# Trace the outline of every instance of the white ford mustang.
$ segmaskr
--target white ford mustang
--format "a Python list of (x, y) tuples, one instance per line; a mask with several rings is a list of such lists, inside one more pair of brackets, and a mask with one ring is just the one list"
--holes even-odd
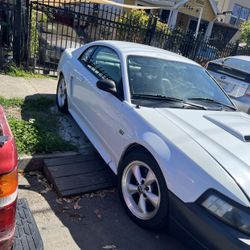
[(250, 245), (250, 116), (237, 111), (227, 96), (206, 70), (194, 62), (176, 54), (148, 46), (118, 41), (97, 41), (76, 49), (67, 49), (63, 54), (58, 67), (59, 80), (57, 91), (57, 103), (60, 111), (69, 112), (91, 141), (106, 162), (118, 177), (118, 186), (122, 202), (130, 217), (140, 225), (149, 228), (159, 228), (173, 222), (182, 228), (189, 234), (193, 233), (192, 238), (203, 247), (215, 249), (249, 249)]

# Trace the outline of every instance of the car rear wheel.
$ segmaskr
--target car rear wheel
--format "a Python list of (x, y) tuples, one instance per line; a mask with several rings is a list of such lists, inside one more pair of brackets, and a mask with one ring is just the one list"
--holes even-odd
[(149, 153), (142, 151), (135, 151), (126, 156), (119, 169), (118, 173), (119, 185), (118, 184), (120, 198), (129, 216), (138, 224), (143, 227), (151, 229), (160, 229), (167, 226), (168, 216), (168, 193), (166, 183), (159, 167), (156, 161)]
[(58, 108), (60, 112), (66, 113), (68, 112), (68, 108), (67, 95), (66, 83), (63, 77), (60, 77), (57, 87), (56, 101), (57, 105)]

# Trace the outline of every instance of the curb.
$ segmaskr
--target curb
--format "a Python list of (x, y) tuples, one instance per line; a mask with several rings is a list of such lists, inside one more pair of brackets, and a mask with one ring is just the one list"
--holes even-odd
[(40, 154), (31, 156), (27, 156), (19, 157), (18, 162), (18, 172), (20, 173), (27, 172), (31, 171), (42, 170), (44, 163), (43, 161), (44, 159), (57, 158), (68, 156), (72, 156), (79, 155), (79, 153), (77, 152), (72, 151), (68, 151), (66, 152), (55, 153), (49, 154)]

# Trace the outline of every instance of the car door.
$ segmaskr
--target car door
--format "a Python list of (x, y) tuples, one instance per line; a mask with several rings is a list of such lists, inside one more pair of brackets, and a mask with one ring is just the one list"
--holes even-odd
[[(103, 46), (98, 46), (97, 48), (91, 56), (87, 63), (87, 67), (89, 71), (95, 79), (95, 81), (88, 82), (88, 86), (79, 89), (79, 94), (81, 97), (80, 102), (80, 106), (84, 108), (86, 119), (100, 142), (111, 158), (116, 161), (116, 158), (118, 153), (126, 142), (125, 135), (127, 120), (124, 114), (128, 111), (127, 107), (124, 103), (123, 85), (122, 78), (121, 62), (117, 53), (110, 48)], [(117, 89), (118, 97), (97, 88), (96, 84), (98, 80), (103, 78), (107, 78), (114, 81)]]
[(70, 87), (69, 91), (68, 91), (71, 97), (73, 108), (75, 112), (76, 112), (78, 117), (88, 125), (89, 125), (90, 122), (88, 120), (89, 113), (87, 108), (83, 100), (87, 98), (91, 95), (92, 91), (92, 88), (96, 81), (96, 76), (93, 75), (89, 70), (87, 65), (91, 55), (92, 55), (97, 47), (95, 46), (91, 46), (85, 50), (79, 58), (78, 61), (77, 65), (74, 70), (71, 74)]

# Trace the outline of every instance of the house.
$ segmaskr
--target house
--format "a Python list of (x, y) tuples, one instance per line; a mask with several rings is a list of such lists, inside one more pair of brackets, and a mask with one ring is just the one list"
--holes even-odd
[(218, 8), (217, 10), (216, 2), (213, 0), (190, 0), (182, 6), (177, 10), (172, 10), (174, 11), (178, 11), (178, 16), (177, 14), (176, 22), (170, 21), (169, 24), (171, 26), (175, 25), (185, 31), (198, 32), (202, 32), (206, 34), (206, 37), (210, 37), (212, 29), (217, 16)]
[[(238, 40), (240, 36), (240, 30), (239, 32), (240, 24), (245, 21), (250, 20), (250, 0), (217, 0), (217, 6), (220, 14), (221, 12), (223, 14), (218, 16), (218, 18), (217, 25), (221, 25), (222, 28), (221, 31), (229, 30), (234, 30), (234, 33), (230, 36), (233, 37), (231, 40), (234, 41)], [(228, 14), (224, 14), (224, 16), (223, 13), (227, 13)]]
[(163, 2), (169, 2), (171, 1), (155, 0), (123, 0), (125, 1), (129, 1), (131, 5), (133, 1), (134, 1), (134, 4), (143, 6), (146, 5), (160, 6), (161, 8), (160, 12), (159, 12), (161, 20), (167, 22), (169, 26), (173, 29), (178, 28), (186, 32), (190, 31), (194, 33), (202, 32), (206, 34), (206, 38), (210, 36), (213, 28), (214, 23), (217, 17), (217, 13), (218, 11), (217, 6), (215, 0), (186, 0), (172, 1), (176, 3), (172, 6), (168, 6)]

